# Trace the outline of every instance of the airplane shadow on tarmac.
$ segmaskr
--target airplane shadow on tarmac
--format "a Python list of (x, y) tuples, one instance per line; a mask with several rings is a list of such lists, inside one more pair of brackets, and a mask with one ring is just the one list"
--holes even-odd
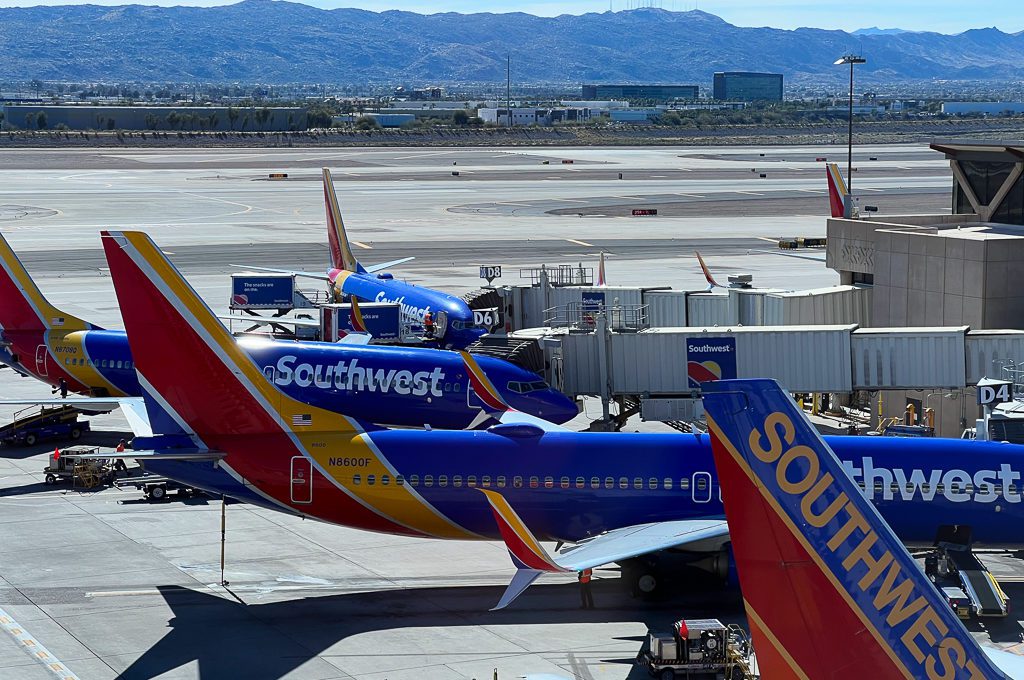
[[(244, 598), (258, 598), (247, 592), (233, 598), (178, 586), (161, 586), (157, 589), (173, 612), (167, 635), (128, 666), (119, 677), (125, 680), (140, 680), (166, 673), (187, 664), (198, 663), (199, 678), (245, 677), (249, 680), (276, 680), (318, 656), (330, 657), (329, 647), (348, 638), (374, 631), (421, 628), (428, 637), (434, 634), (426, 629), (459, 626), (492, 626), (621, 622), (639, 622), (651, 630), (671, 631), (672, 622), (680, 618), (720, 618), (732, 621), (743, 619), (742, 605), (738, 598), (721, 592), (693, 593), (682, 602), (639, 603), (628, 598), (617, 578), (595, 582), (594, 595), (599, 608), (581, 612), (577, 584), (536, 585), (507, 611), (489, 612), (505, 588), (498, 586), (469, 586), (403, 589), (309, 597), (269, 603), (245, 603)], [(644, 669), (634, 665), (634, 656), (623, 657), (621, 650), (609, 651), (608, 656), (595, 660), (593, 644), (582, 649), (590, 663), (621, 664), (629, 679), (649, 677)], [(566, 675), (591, 678), (585, 664), (570, 650), (546, 649), (531, 651), (564, 665)], [(433, 652), (437, 655), (473, 658), (510, 656), (506, 646), (502, 650), (472, 649)], [(396, 668), (394, 656), (404, 652), (388, 649), (361, 648), (357, 655), (386, 657), (389, 668)], [(438, 647), (427, 642), (425, 652), (412, 652), (398, 667), (415, 669), (417, 657)], [(633, 636), (616, 639), (635, 642), (638, 652), (645, 638)], [(493, 663), (501, 675), (500, 658)], [(420, 649), (420, 644), (408, 644), (409, 649)], [(343, 654), (352, 655), (350, 647)]]

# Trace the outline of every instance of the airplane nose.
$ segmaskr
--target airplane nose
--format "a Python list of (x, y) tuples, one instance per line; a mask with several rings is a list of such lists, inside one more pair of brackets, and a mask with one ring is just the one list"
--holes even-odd
[(557, 390), (551, 388), (548, 401), (550, 406), (545, 409), (544, 418), (557, 424), (562, 424), (576, 417), (579, 413), (579, 408), (576, 402)]

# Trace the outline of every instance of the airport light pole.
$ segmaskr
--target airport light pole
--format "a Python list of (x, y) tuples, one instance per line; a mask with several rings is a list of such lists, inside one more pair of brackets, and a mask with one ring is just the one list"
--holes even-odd
[(848, 130), (848, 150), (847, 197), (844, 203), (844, 218), (852, 218), (852, 144), (853, 108), (854, 66), (857, 64), (862, 64), (866, 63), (866, 59), (860, 56), (851, 54), (847, 54), (834, 62), (834, 65), (842, 65), (849, 64), (850, 68), (849, 87)]

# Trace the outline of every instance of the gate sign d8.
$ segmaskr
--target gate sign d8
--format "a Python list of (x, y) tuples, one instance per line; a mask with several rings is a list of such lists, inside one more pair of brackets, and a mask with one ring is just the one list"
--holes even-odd
[(1012, 396), (1011, 383), (1007, 381), (1000, 381), (987, 379), (979, 382), (977, 388), (977, 397), (979, 405), (989, 405), (1008, 402), (1012, 400)]
[(490, 281), (497, 278), (501, 278), (502, 275), (501, 266), (487, 266), (481, 265), (479, 269), (479, 278)]

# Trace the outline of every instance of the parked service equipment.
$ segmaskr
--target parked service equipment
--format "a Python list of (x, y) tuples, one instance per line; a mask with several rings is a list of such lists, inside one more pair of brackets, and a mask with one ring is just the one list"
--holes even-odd
[(49, 485), (55, 484), (61, 481), (70, 481), (73, 488), (93, 488), (100, 485), (112, 483), (115, 475), (108, 459), (95, 459), (81, 460), (81, 456), (88, 454), (94, 455), (99, 453), (99, 447), (71, 446), (59, 451), (59, 456), (56, 451), (50, 455), (49, 464), (43, 471), (45, 475), (45, 483)]
[(11, 446), (33, 446), (41, 440), (51, 438), (69, 438), (76, 441), (91, 428), (88, 421), (79, 421), (78, 417), (81, 411), (73, 406), (47, 407), (32, 406), (16, 412), (14, 421), (0, 429), (0, 443)]
[(675, 678), (720, 678), (735, 680), (752, 677), (753, 653), (749, 638), (743, 630), (735, 625), (726, 626), (716, 619), (692, 619), (676, 621), (672, 633), (650, 633), (648, 649), (640, 653), (636, 662), (646, 667), (649, 673), (660, 680), (671, 680)]

